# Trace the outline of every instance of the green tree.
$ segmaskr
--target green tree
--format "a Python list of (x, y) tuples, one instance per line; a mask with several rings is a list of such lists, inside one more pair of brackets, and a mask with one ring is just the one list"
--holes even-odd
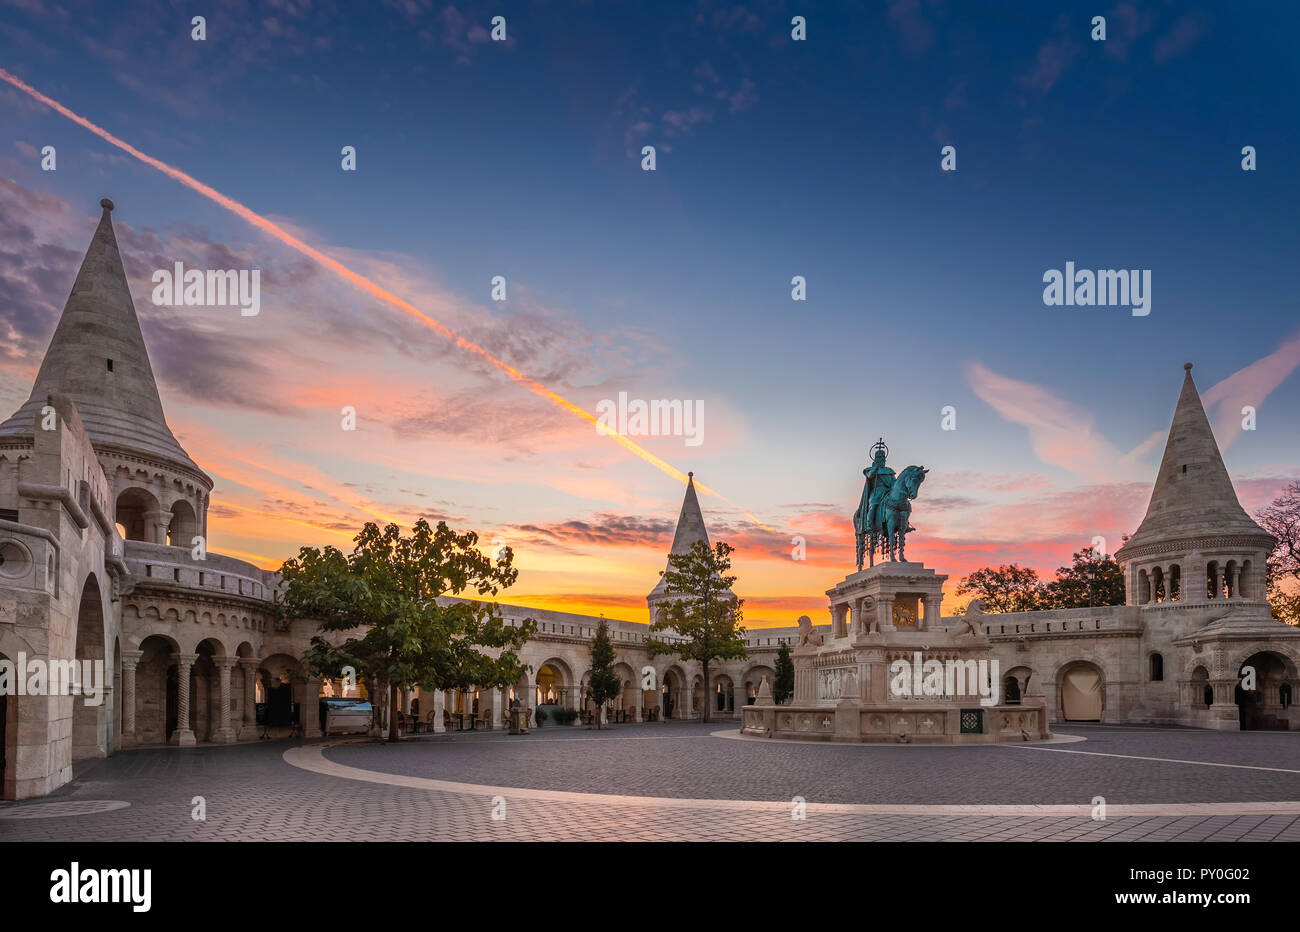
[(1014, 564), (982, 568), (966, 576), (956, 589), (958, 595), (972, 594), (983, 600), (985, 611), (989, 613), (1032, 611), (1043, 607), (1044, 588), (1035, 570)]
[(1260, 509), (1255, 516), (1257, 523), (1276, 539), (1276, 544), (1266, 562), (1266, 595), (1274, 616), (1287, 624), (1300, 625), (1300, 482), (1292, 481), (1286, 489), (1267, 506)]
[(602, 617), (598, 625), (591, 647), (591, 668), (588, 681), (587, 696), (596, 706), (595, 724), (599, 729), (601, 717), (600, 712), (606, 702), (617, 697), (623, 688), (620, 676), (614, 671), (615, 653), (610, 639), (606, 620)]
[[(356, 632), (342, 640), (315, 635), (306, 654), (309, 669), (318, 676), (336, 677), (349, 665), (360, 679), (373, 678), (380, 690), (387, 688), (389, 710), (396, 710), (398, 689), (417, 685), (427, 690), (478, 687), (499, 688), (514, 684), (525, 669), (517, 653), (537, 627), (531, 618), (517, 626), (506, 625), (492, 602), (470, 600), (439, 604), (437, 597), (471, 591), (479, 596), (494, 596), (517, 578), (509, 547), (495, 561), (475, 548), (479, 537), (473, 532), (457, 534), (440, 521), (435, 529), (421, 518), (406, 537), (397, 525), (366, 524), (355, 539), (355, 547), (349, 556), (331, 545), (321, 549), (304, 547), (279, 570), (286, 584), (280, 606), (284, 615), (318, 620), (321, 632)], [(390, 714), (390, 742), (399, 739), (397, 715)]]
[(685, 641), (670, 642), (650, 637), (646, 643), (652, 655), (677, 653), (683, 660), (700, 660), (704, 681), (703, 721), (710, 721), (710, 665), (713, 660), (742, 659), (747, 656), (744, 639), (746, 630), (741, 626), (743, 601), (729, 592), (737, 577), (730, 575), (732, 546), (719, 541), (712, 550), (702, 541), (695, 541), (688, 553), (669, 555), (669, 568), (662, 573), (668, 599), (660, 604), (658, 614), (650, 626), (650, 633), (671, 630)]
[(777, 705), (782, 704), (793, 694), (794, 688), (795, 672), (788, 644), (783, 641), (779, 648), (775, 668), (775, 681), (772, 685), (773, 700)]
[(1058, 568), (1055, 578), (1043, 586), (1041, 607), (1055, 609), (1082, 608), (1097, 606), (1124, 605), (1126, 599), (1123, 572), (1118, 563), (1110, 555), (1097, 559), (1091, 547), (1072, 553), (1072, 565)]

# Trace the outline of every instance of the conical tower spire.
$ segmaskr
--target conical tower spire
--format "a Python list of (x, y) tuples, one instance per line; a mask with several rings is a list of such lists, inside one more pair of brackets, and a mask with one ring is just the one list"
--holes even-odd
[(111, 220), (112, 200), (101, 199), (102, 214), (41, 365), (28, 401), (0, 427), (0, 436), (32, 436), (38, 414), (51, 394), (66, 394), (73, 399), (96, 451), (122, 453), (162, 461), (198, 475), (210, 487), (211, 483), (175, 439), (166, 422), (156, 384), (128, 286)]
[(1214, 534), (1242, 534), (1267, 535), (1247, 514), (1240, 505), (1191, 374), (1192, 364), (1186, 363), (1184, 381), (1147, 511), (1138, 529), (1122, 548), (1130, 552), (1157, 542)]
[(679, 516), (670, 553), (681, 554), (689, 552), (696, 541), (702, 541), (705, 545), (709, 545), (709, 539), (693, 481), (693, 471), (688, 476), (688, 484)]
[[(693, 471), (688, 476), (688, 483), (675, 531), (670, 555), (678, 555), (688, 553), (695, 542), (700, 541), (709, 547), (709, 538), (693, 482)], [(653, 619), (655, 603), (665, 597), (666, 582), (662, 575), (657, 584), (647, 597)], [(665, 569), (672, 568), (670, 562)]]

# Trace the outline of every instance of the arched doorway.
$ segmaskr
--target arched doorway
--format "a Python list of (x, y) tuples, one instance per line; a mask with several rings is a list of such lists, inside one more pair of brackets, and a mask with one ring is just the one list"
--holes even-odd
[(614, 710), (623, 713), (623, 717), (630, 721), (633, 719), (638, 704), (637, 699), (639, 684), (636, 680), (635, 672), (628, 664), (620, 662), (614, 665), (614, 671), (620, 678), (621, 688), (618, 696), (613, 700)]
[(722, 714), (734, 713), (736, 701), (733, 682), (727, 674), (718, 674), (712, 678), (714, 710)]
[(1261, 651), (1251, 655), (1244, 660), (1238, 670), (1238, 683), (1234, 690), (1234, 697), (1239, 710), (1239, 723), (1241, 730), (1288, 730), (1290, 726), (1289, 712), (1291, 684), (1296, 678), (1295, 666), (1284, 657), (1271, 651)]
[(566, 706), (567, 690), (570, 685), (567, 678), (567, 670), (554, 660), (549, 660), (537, 668), (534, 706)]
[(317, 715), (313, 696), (313, 709), (301, 710), (295, 695), (295, 685), (305, 681), (301, 662), (285, 654), (277, 654), (263, 660), (259, 672), (265, 705), (264, 722), (268, 729), (292, 729), (295, 723), (306, 723), (301, 717), (304, 711)]
[(775, 670), (767, 666), (754, 666), (743, 675), (743, 685), (741, 689), (741, 695), (737, 700), (740, 705), (751, 705), (756, 702), (758, 691), (764, 679), (766, 679), (769, 689), (773, 689), (775, 685)]
[(683, 676), (677, 668), (673, 667), (664, 672), (661, 687), (660, 702), (663, 719), (672, 719), (684, 717), (686, 710), (682, 707), (685, 696)]
[(1104, 707), (1104, 679), (1101, 670), (1092, 663), (1080, 661), (1071, 664), (1063, 669), (1060, 678), (1061, 712), (1064, 721), (1101, 721)]
[(136, 667), (135, 708), (135, 737), (137, 746), (165, 744), (176, 727), (178, 701), (175, 656), (180, 650), (173, 639), (159, 635), (151, 635), (142, 641), (139, 648), (141, 655)]
[(105, 658), (105, 630), (102, 597), (97, 579), (92, 573), (86, 579), (82, 589), (78, 610), (74, 656), (73, 681), (83, 686), (82, 695), (72, 695), (72, 762), (108, 755), (106, 698), (101, 691), (96, 702), (93, 697), (84, 694), (84, 690), (96, 686), (101, 690), (111, 684), (106, 681)]
[(1028, 692), (1029, 683), (1033, 675), (1031, 667), (1021, 665), (1008, 670), (1004, 677), (1001, 685), (1002, 691), (1002, 701), (1008, 704), (1020, 704)]

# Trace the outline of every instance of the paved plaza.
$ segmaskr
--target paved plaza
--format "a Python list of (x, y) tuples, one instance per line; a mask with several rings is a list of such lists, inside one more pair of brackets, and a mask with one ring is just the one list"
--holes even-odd
[[(134, 750), (82, 765), (72, 783), (45, 799), (0, 805), (0, 839), (9, 841), (266, 840), (537, 840), (897, 840), (1300, 840), (1300, 735), (1275, 732), (1218, 733), (1188, 729), (1076, 725), (1058, 726), (1056, 743), (969, 747), (861, 746), (778, 743), (736, 737), (733, 722), (612, 726), (606, 729), (550, 728), (515, 737), (501, 732), (414, 736), (395, 746), (357, 738), (312, 742), (266, 741), (230, 747)], [(1091, 818), (1097, 796), (1106, 798), (1106, 820)], [(798, 796), (804, 801), (803, 819), (792, 818)], [(201, 796), (206, 819), (192, 818)]]

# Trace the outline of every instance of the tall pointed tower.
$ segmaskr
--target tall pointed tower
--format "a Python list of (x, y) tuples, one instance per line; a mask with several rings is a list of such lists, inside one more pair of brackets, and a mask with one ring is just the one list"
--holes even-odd
[(129, 290), (111, 220), (112, 200), (101, 200), (103, 211), (41, 365), (28, 401), (0, 426), (0, 437), (32, 437), (51, 394), (67, 394), (74, 402), (107, 477), (116, 505), (116, 520), (127, 529), (126, 538), (166, 544), (170, 532), (176, 544), (188, 547), (193, 534), (206, 534), (206, 511), (212, 482), (177, 442), (166, 422), (153, 372)]
[(1264, 602), (1264, 564), (1275, 540), (1247, 515), (1237, 498), (1191, 374), (1192, 364), (1186, 363), (1184, 381), (1147, 511), (1138, 529), (1115, 554), (1125, 572), (1127, 605), (1148, 605), (1160, 602), (1204, 602), (1222, 599), (1252, 602)]
[[(693, 471), (688, 476), (688, 484), (676, 527), (670, 555), (678, 555), (688, 553), (695, 542), (700, 541), (709, 547), (709, 539), (693, 481)], [(662, 575), (657, 584), (647, 597), (651, 623), (655, 621), (658, 604), (668, 599), (665, 580)], [(669, 562), (665, 570), (672, 568)]]

